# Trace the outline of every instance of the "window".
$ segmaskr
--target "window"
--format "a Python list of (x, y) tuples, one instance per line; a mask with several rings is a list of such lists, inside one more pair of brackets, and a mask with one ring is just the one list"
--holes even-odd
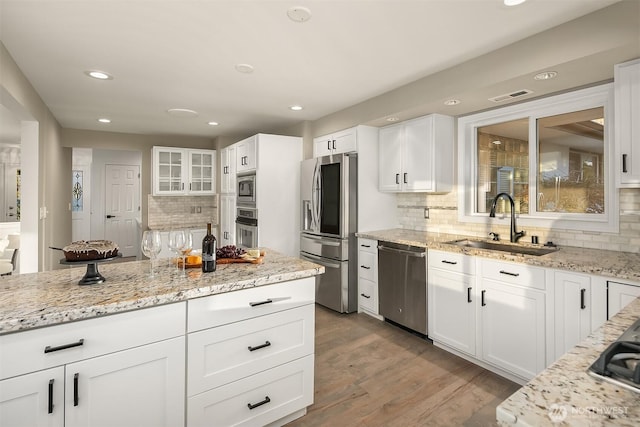
[[(618, 231), (617, 198), (612, 171), (613, 164), (611, 123), (612, 85), (604, 85), (591, 88), (458, 118), (459, 169), (459, 219), (464, 222), (483, 222), (489, 224), (488, 213), (496, 196), (505, 192), (513, 198), (520, 225), (599, 231)], [(498, 200), (496, 213), (510, 214), (510, 204), (503, 197)]]

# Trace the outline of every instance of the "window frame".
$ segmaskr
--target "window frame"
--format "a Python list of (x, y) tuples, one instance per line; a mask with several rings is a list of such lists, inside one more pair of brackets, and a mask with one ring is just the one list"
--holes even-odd
[[(615, 179), (613, 83), (602, 85), (561, 94), (469, 115), (458, 118), (458, 221), (465, 222), (487, 224), (509, 225), (510, 212), (489, 219), (488, 213), (476, 213), (478, 164), (477, 141), (477, 128), (518, 119), (529, 119), (529, 192), (530, 208), (528, 214), (516, 214), (519, 226), (603, 232), (619, 232), (619, 211), (618, 192), (615, 186)], [(536, 199), (539, 172), (538, 163), (539, 150), (537, 136), (537, 119), (597, 107), (604, 107), (605, 129), (604, 144), (605, 214), (590, 214), (547, 212), (538, 212)]]

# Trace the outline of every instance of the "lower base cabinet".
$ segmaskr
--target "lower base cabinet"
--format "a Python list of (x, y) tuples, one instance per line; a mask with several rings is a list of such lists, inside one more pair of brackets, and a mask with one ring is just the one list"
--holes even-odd
[(264, 426), (284, 418), (289, 415), (307, 407), (313, 403), (313, 371), (314, 357), (310, 355), (259, 373), (206, 392), (193, 396), (188, 399), (187, 425), (191, 427), (230, 426)]
[(640, 284), (636, 285), (629, 284), (611, 281), (608, 281), (608, 318), (615, 316), (618, 312), (636, 298), (640, 296)]

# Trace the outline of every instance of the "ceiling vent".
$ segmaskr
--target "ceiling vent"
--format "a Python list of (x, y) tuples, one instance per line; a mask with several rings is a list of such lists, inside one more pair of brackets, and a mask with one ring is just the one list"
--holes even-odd
[(518, 98), (522, 96), (527, 95), (533, 93), (533, 91), (527, 89), (523, 89), (521, 90), (515, 91), (511, 93), (497, 96), (495, 97), (489, 98), (489, 101), (496, 102), (496, 103)]

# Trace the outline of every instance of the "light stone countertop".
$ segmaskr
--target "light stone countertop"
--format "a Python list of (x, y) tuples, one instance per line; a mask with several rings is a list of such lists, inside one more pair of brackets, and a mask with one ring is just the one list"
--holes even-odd
[[(496, 408), (499, 425), (534, 426), (558, 425), (567, 426), (638, 426), (640, 422), (640, 394), (590, 376), (586, 371), (600, 354), (640, 317), (640, 298), (637, 298), (601, 327), (508, 398)], [(567, 247), (560, 247), (558, 251), (542, 256), (531, 256), (462, 247), (446, 243), (455, 240), (475, 237), (399, 229), (356, 233), (359, 237), (417, 246), (551, 268), (555, 268), (640, 282), (640, 254)], [(529, 244), (518, 244), (518, 246), (534, 246)]]
[(236, 263), (230, 264), (218, 264), (216, 271), (211, 273), (202, 273), (200, 269), (187, 269), (188, 278), (177, 277), (175, 266), (167, 259), (157, 261), (155, 279), (149, 279), (150, 261), (106, 262), (98, 264), (99, 272), (107, 279), (104, 283), (92, 285), (77, 285), (87, 270), (86, 265), (45, 272), (0, 277), (0, 334), (8, 333), (122, 312), (201, 297), (314, 276), (324, 273), (324, 267), (301, 259), (286, 256), (267, 248), (263, 264)]
[(580, 427), (585, 426), (640, 426), (640, 393), (594, 378), (586, 372), (589, 367), (603, 351), (640, 317), (640, 298), (636, 298), (619, 313), (517, 391), (497, 407), (497, 415), (500, 426), (534, 426), (555, 425)]
[[(410, 245), (495, 259), (522, 263), (536, 266), (580, 272), (636, 282), (640, 282), (640, 253), (622, 252), (560, 246), (557, 251), (541, 256), (524, 255), (507, 252), (463, 247), (447, 243), (458, 239), (487, 240), (469, 236), (400, 229), (389, 229), (385, 230), (355, 233), (359, 237)], [(542, 245), (533, 245), (525, 243), (519, 243), (515, 246), (542, 247)], [(498, 243), (512, 245), (509, 241), (502, 240)]]

